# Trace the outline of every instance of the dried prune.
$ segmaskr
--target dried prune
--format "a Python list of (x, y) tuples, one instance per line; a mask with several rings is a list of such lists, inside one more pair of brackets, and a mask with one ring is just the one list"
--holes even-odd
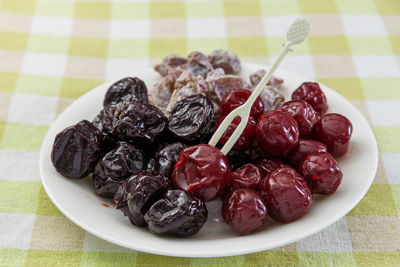
[(163, 76), (167, 76), (170, 70), (173, 70), (182, 65), (188, 62), (188, 59), (184, 57), (179, 56), (174, 54), (170, 54), (165, 57), (162, 62), (154, 67), (154, 70), (158, 72)]
[(170, 100), (166, 109), (167, 112), (171, 112), (175, 104), (180, 101), (190, 96), (198, 94), (206, 95), (208, 88), (206, 82), (202, 76), (194, 76), (190, 70), (185, 70), (187, 71), (182, 72), (180, 76), (176, 80), (174, 86), (174, 90), (170, 98)]
[(227, 74), (236, 74), (240, 72), (241, 70), (241, 63), (239, 58), (233, 51), (227, 50), (215, 50), (209, 55), (209, 59), (214, 68), (222, 68), (225, 72)]
[(138, 101), (130, 101), (126, 103), (123, 103), (117, 107), (115, 121), (113, 127), (113, 134), (121, 140), (130, 141), (142, 146), (148, 146), (155, 142), (167, 126), (168, 122), (167, 118), (163, 114), (161, 110), (151, 104)]
[(206, 202), (211, 201), (221, 196), (224, 191), (231, 174), (226, 156), (216, 147), (205, 144), (198, 145), (186, 148), (181, 152), (179, 156), (173, 172), (173, 182), (176, 188), (184, 190), (190, 193), (196, 197)]
[(126, 99), (132, 96), (144, 102), (148, 102), (148, 98), (146, 85), (141, 79), (137, 78), (126, 77), (126, 78), (120, 80), (111, 85), (107, 91), (104, 99), (103, 106), (106, 107), (112, 105), (116, 105)]
[(169, 190), (164, 197), (154, 203), (144, 217), (149, 229), (151, 233), (161, 234), (165, 233), (181, 237), (185, 237), (193, 235), (198, 232), (207, 220), (208, 212), (206, 206), (203, 201), (200, 200), (191, 196), (185, 192), (180, 190)]
[(143, 172), (133, 175), (121, 183), (114, 197), (114, 201), (117, 208), (121, 210), (129, 219), (132, 224), (141, 227), (146, 225), (144, 218), (144, 216), (150, 208), (157, 200), (161, 199), (170, 186), (170, 180), (166, 177), (156, 172), (143, 171)]
[(213, 118), (214, 112), (213, 106), (209, 99), (201, 95), (194, 95), (177, 102), (175, 105), (170, 116), (168, 128), (174, 137), (187, 142), (194, 142), (209, 134), (213, 131), (213, 126), (214, 122)]
[(165, 176), (170, 177), (172, 174), (174, 166), (176, 163), (178, 159), (179, 153), (187, 146), (181, 143), (177, 142), (175, 143), (169, 144), (163, 147), (157, 151), (155, 156), (154, 163), (154, 170)]
[(88, 121), (87, 120), (83, 120), (76, 124), (65, 129), (56, 136), (51, 153), (51, 160), (56, 170), (65, 177), (77, 179), (78, 178), (82, 178), (93, 172), (95, 165), (101, 157), (103, 152), (102, 149), (102, 142), (103, 138), (99, 130)]
[(98, 163), (95, 168), (93, 175), (93, 187), (98, 195), (109, 198), (113, 198), (117, 190), (120, 183), (131, 175), (138, 173), (143, 170), (144, 166), (143, 159), (143, 155), (141, 151), (132, 145), (125, 142), (119, 142), (116, 148), (106, 154)]
[(262, 227), (267, 218), (267, 209), (264, 203), (262, 198), (258, 192), (252, 189), (246, 188), (241, 188), (228, 193), (223, 202), (222, 209), (222, 214), (225, 221), (237, 232), (243, 235), (249, 234), (253, 232)]
[(115, 145), (117, 141), (115, 137), (112, 133), (114, 117), (115, 112), (116, 108), (115, 106), (109, 106), (100, 111), (100, 113), (93, 119), (92, 123), (102, 134), (104, 138), (104, 140), (103, 145), (106, 151), (108, 151), (112, 149)]
[(190, 70), (195, 76), (202, 76), (204, 79), (207, 75), (207, 73), (214, 69), (208, 57), (204, 54), (198, 51), (192, 51), (188, 56), (188, 62), (183, 65), (179, 65), (178, 69), (186, 70)]
[(259, 190), (267, 206), (270, 217), (280, 222), (286, 223), (294, 221), (305, 215), (311, 207), (313, 200), (313, 195), (306, 181), (292, 168), (278, 168), (271, 172), (261, 181)]

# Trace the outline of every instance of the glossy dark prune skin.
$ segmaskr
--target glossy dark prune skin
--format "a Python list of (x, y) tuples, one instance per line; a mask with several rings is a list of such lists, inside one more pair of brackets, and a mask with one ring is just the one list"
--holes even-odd
[(122, 140), (133, 142), (144, 147), (149, 146), (155, 142), (159, 137), (167, 126), (168, 120), (163, 114), (161, 110), (151, 104), (133, 100), (121, 104), (117, 107), (115, 120), (113, 126), (113, 134)]
[[(243, 89), (236, 89), (238, 90), (233, 90), (224, 96), (221, 102), (221, 114), (223, 115), (227, 115), (233, 110), (245, 103), (250, 96), (251, 95), (251, 91)], [(256, 119), (264, 112), (264, 104), (261, 98), (257, 97), (252, 107), (250, 112), (250, 116)]]
[(240, 188), (242, 189), (237, 189), (230, 192), (225, 197), (222, 206), (222, 215), (224, 219), (231, 227), (234, 230), (240, 234), (243, 235), (249, 234), (257, 230), (262, 227), (267, 218), (267, 208), (263, 201), (261, 195), (256, 191), (252, 189), (246, 188)]
[(165, 196), (153, 204), (146, 214), (144, 218), (148, 226), (150, 232), (157, 234), (168, 234), (180, 237), (192, 236), (198, 232), (207, 220), (208, 212), (205, 203), (199, 199), (193, 197), (184, 191), (180, 190), (170, 190), (165, 193)]
[(292, 100), (303, 100), (310, 104), (317, 113), (323, 114), (327, 111), (328, 107), (327, 100), (325, 95), (321, 89), (318, 83), (314, 82), (305, 82), (299, 86), (292, 94)]
[(302, 217), (307, 213), (311, 206), (313, 201), (313, 195), (306, 181), (292, 168), (285, 167), (276, 169), (268, 174), (261, 182), (260, 185), (259, 190), (267, 206), (270, 217), (282, 223), (286, 223), (294, 221)]
[(103, 136), (103, 145), (105, 149), (105, 151), (109, 151), (112, 150), (117, 142), (116, 138), (112, 133), (114, 118), (115, 110), (116, 110), (115, 106), (109, 106), (100, 111), (100, 113), (93, 119), (92, 123), (95, 127), (99, 129)]
[(303, 161), (306, 156), (313, 153), (322, 152), (327, 152), (327, 147), (324, 143), (313, 140), (310, 140), (300, 139), (298, 145), (293, 149), (289, 153), (287, 158), (291, 165), (295, 167), (296, 167)]
[(297, 122), (287, 113), (281, 110), (277, 110), (273, 111), (269, 111), (261, 115), (257, 124), (255, 131), (255, 135), (259, 144), (260, 144), (266, 153), (271, 156), (284, 156), (293, 148), (297, 145), (299, 136), (299, 132)]
[(312, 132), (313, 126), (317, 123), (318, 119), (312, 106), (303, 100), (292, 100), (294, 101), (289, 101), (283, 104), (282, 109), (290, 114), (296, 121), (298, 125), (299, 131), (299, 136), (302, 138), (308, 138), (312, 136)]
[(213, 130), (213, 126), (214, 122), (213, 118), (214, 114), (214, 109), (210, 100), (202, 95), (192, 95), (176, 103), (174, 106), (170, 116), (168, 128), (170, 133), (177, 139), (187, 142), (195, 142), (210, 134)]
[(129, 219), (132, 224), (143, 228), (146, 224), (144, 217), (147, 212), (150, 208), (157, 200), (161, 199), (170, 186), (170, 182), (168, 178), (160, 174), (155, 172), (144, 171), (133, 175), (121, 183), (114, 197), (114, 201), (117, 208), (121, 210)]
[(313, 193), (317, 194), (321, 194), (328, 195), (334, 193), (337, 189), (341, 183), (342, 177), (343, 175), (339, 166), (330, 154), (326, 152), (321, 152), (308, 155), (300, 165), (300, 172), (309, 185)]
[(147, 88), (145, 84), (141, 79), (137, 78), (126, 77), (116, 82), (110, 86), (105, 95), (103, 103), (104, 107), (110, 106), (114, 106), (120, 103), (126, 99), (132, 96), (139, 100), (144, 102), (148, 102), (148, 95)]
[(326, 114), (317, 122), (314, 128), (314, 138), (326, 144), (328, 148), (328, 152), (332, 154), (333, 157), (338, 157), (342, 156), (347, 153), (353, 129), (351, 122), (343, 115), (334, 113)]
[[(249, 117), (246, 125), (245, 128), (239, 138), (236, 142), (233, 147), (233, 149), (240, 151), (248, 151), (251, 147), (253, 143), (254, 137), (254, 133), (256, 125), (256, 121), (251, 117)], [(220, 144), (225, 144), (233, 133), (239, 124), (241, 119), (237, 116), (228, 127), (225, 132), (222, 136), (219, 141)], [(214, 128), (217, 130), (219, 126), (226, 117), (227, 116), (222, 116), (217, 122)]]
[(229, 164), (225, 155), (216, 147), (205, 144), (198, 145), (186, 148), (181, 152), (173, 172), (173, 182), (176, 188), (186, 191), (205, 202), (211, 201), (222, 195), (231, 176)]
[(248, 188), (252, 189), (257, 190), (261, 181), (263, 177), (263, 173), (261, 169), (255, 165), (250, 163), (245, 165), (244, 165), (236, 170), (232, 173), (232, 176), (228, 183), (230, 189)]
[(170, 144), (169, 144), (163, 147), (157, 151), (155, 156), (154, 163), (154, 170), (165, 176), (170, 177), (171, 177), (174, 167), (178, 159), (178, 157), (181, 151), (187, 146), (182, 143), (178, 142)]
[(76, 124), (65, 129), (56, 136), (51, 153), (51, 159), (54, 167), (59, 173), (68, 178), (77, 179), (82, 178), (92, 173), (96, 164), (103, 154), (102, 145), (103, 138), (99, 130), (88, 121), (87, 120), (83, 120)]
[(132, 145), (125, 142), (119, 142), (116, 148), (109, 152), (99, 161), (94, 170), (92, 183), (96, 193), (102, 197), (113, 198), (117, 190), (120, 183), (131, 175), (141, 172), (144, 168), (143, 155), (141, 151)]

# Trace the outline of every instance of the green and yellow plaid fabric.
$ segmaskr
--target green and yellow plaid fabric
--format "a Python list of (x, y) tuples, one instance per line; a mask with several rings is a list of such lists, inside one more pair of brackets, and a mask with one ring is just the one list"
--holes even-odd
[[(400, 32), (400, 0), (395, 0), (231, 0), (189, 0), (185, 1), (137, 0), (94, 1), (84, 0), (0, 0), (0, 266), (208, 266), (400, 266), (400, 260)], [(379, 168), (375, 181), (366, 196), (347, 216), (325, 230), (311, 237), (274, 250), (232, 257), (202, 259), (166, 257), (132, 251), (103, 241), (80, 229), (61, 214), (48, 198), (41, 184), (38, 169), (38, 153), (43, 138), (49, 126), (65, 107), (87, 91), (106, 80), (135, 72), (152, 65), (167, 54), (174, 53), (184, 55), (193, 50), (208, 52), (218, 48), (234, 50), (245, 61), (267, 64), (278, 54), (287, 26), (297, 16), (304, 16), (312, 22), (313, 29), (305, 44), (298, 46), (293, 54), (285, 59), (282, 68), (314, 78), (337, 90), (357, 106), (372, 125), (378, 141), (380, 154)]]

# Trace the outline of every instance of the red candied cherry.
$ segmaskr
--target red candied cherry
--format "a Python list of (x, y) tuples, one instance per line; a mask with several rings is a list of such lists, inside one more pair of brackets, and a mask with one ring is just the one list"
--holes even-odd
[(283, 104), (282, 109), (287, 112), (295, 119), (298, 124), (300, 137), (305, 138), (310, 137), (312, 133), (313, 126), (317, 123), (318, 119), (314, 110), (311, 105), (303, 100), (292, 100), (294, 101), (289, 101)]
[[(238, 90), (233, 90), (229, 93), (224, 96), (221, 102), (221, 114), (223, 115), (227, 115), (233, 110), (245, 103), (251, 94), (251, 91), (243, 89), (236, 89)], [(250, 116), (256, 119), (264, 112), (264, 104), (261, 98), (259, 97), (258, 96), (252, 107), (250, 112)]]
[(229, 187), (232, 189), (244, 188), (257, 189), (261, 180), (263, 177), (263, 173), (261, 169), (255, 165), (250, 163), (245, 165), (244, 165), (233, 172), (232, 175), (231, 179), (229, 181)]
[(323, 115), (317, 123), (314, 128), (314, 138), (326, 144), (330, 153), (335, 157), (339, 157), (347, 153), (350, 140), (352, 133), (352, 125), (350, 121), (344, 116), (339, 114), (333, 113)]
[(327, 111), (328, 107), (327, 100), (325, 95), (321, 89), (318, 83), (314, 82), (305, 82), (299, 86), (292, 94), (292, 100), (303, 100), (310, 104), (316, 112), (323, 114)]
[(331, 194), (335, 192), (339, 186), (343, 177), (340, 167), (330, 154), (326, 152), (321, 152), (308, 155), (300, 165), (299, 169), (304, 178), (307, 182), (311, 188), (312, 192), (318, 194)]
[(286, 168), (278, 168), (271, 172), (261, 181), (259, 190), (267, 206), (270, 217), (282, 223), (286, 223), (294, 221), (300, 218), (306, 214), (312, 205), (313, 199), (312, 193), (306, 181), (292, 168), (284, 167)]
[[(256, 125), (256, 121), (251, 117), (250, 116), (243, 132), (240, 136), (238, 140), (236, 142), (233, 147), (234, 150), (243, 151), (249, 150), (251, 146), (254, 139), (254, 133)], [(219, 143), (224, 144), (228, 141), (229, 138), (237, 127), (241, 120), (240, 117), (236, 117), (228, 127), (227, 129), (221, 138), (220, 137)], [(215, 126), (215, 131), (219, 126), (226, 117), (227, 116), (222, 116), (217, 122)]]
[(222, 209), (222, 215), (224, 219), (234, 230), (240, 234), (244, 235), (249, 234), (253, 232), (262, 227), (267, 218), (267, 209), (260, 195), (257, 191), (251, 189), (245, 188), (237, 189), (228, 193), (223, 202)]
[(323, 143), (313, 140), (308, 140), (300, 139), (298, 145), (293, 149), (289, 153), (287, 158), (291, 165), (295, 167), (296, 167), (303, 161), (306, 156), (313, 153), (322, 152), (327, 152), (327, 146)]
[(263, 158), (256, 162), (256, 164), (263, 172), (263, 177), (264, 177), (270, 173), (272, 171), (278, 168), (287, 167), (291, 167), (279, 160), (275, 160), (266, 158)]
[(276, 110), (274, 111), (269, 111), (261, 115), (256, 127), (255, 134), (258, 142), (262, 147), (267, 154), (271, 156), (284, 156), (293, 148), (297, 145), (299, 136), (299, 132), (297, 122), (287, 113), (281, 110)]
[(216, 147), (205, 144), (201, 144), (186, 148), (181, 152), (179, 156), (173, 172), (173, 182), (176, 188), (186, 191), (198, 198), (206, 202), (211, 201), (222, 195), (231, 176), (231, 173), (228, 161), (225, 155)]

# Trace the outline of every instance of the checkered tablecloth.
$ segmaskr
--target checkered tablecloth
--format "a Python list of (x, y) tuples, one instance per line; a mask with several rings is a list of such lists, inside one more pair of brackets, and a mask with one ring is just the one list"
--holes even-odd
[[(24, 0), (0, 0), (0, 266), (72, 266), (76, 265), (99, 266), (331, 266), (400, 266), (400, 0), (309, 0), (223, 1), (219, 0), (197, 1), (170, 1), (120, 0), (116, 1)], [(281, 68), (314, 78), (337, 90), (356, 105), (372, 125), (379, 145), (379, 168), (374, 183), (362, 201), (344, 218), (325, 230), (313, 236), (278, 249), (234, 257), (201, 259), (158, 256), (132, 251), (101, 240), (79, 228), (61, 214), (48, 198), (41, 184), (38, 168), (39, 147), (49, 126), (63, 109), (84, 93), (104, 81), (128, 72), (132, 74), (157, 62), (168, 53), (186, 54), (194, 49), (209, 52), (218, 48), (234, 50), (245, 61), (267, 64), (279, 53), (287, 26), (298, 16), (304, 16), (312, 22), (312, 32), (305, 44), (296, 47), (295, 52), (284, 60)]]

